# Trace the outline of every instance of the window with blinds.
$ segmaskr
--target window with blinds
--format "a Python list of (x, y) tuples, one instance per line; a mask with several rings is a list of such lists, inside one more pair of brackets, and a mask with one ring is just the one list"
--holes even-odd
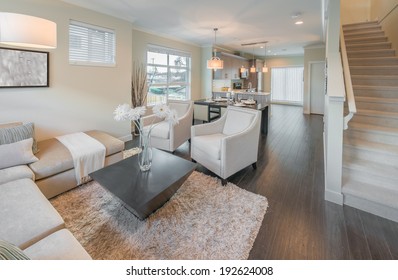
[(182, 100), (186, 100), (190, 99), (191, 87), (191, 54), (183, 51), (163, 47), (159, 46), (149, 45), (147, 52), (147, 70), (149, 89), (147, 100), (148, 105), (161, 102), (166, 103), (167, 99)]
[(69, 60), (70, 64), (100, 66), (115, 66), (115, 34), (114, 30), (109, 29), (71, 20), (69, 24)]
[(276, 103), (282, 103), (298, 105), (303, 105), (303, 74), (304, 68), (300, 66), (301, 67), (276, 67), (271, 69), (271, 93), (272, 101)]

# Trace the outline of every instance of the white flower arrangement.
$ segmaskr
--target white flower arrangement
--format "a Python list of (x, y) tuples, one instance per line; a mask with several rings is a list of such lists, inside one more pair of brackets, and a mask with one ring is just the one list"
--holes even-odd
[[(115, 121), (124, 121), (129, 120), (134, 122), (142, 136), (143, 128), (138, 125), (138, 121), (141, 117), (145, 115), (146, 107), (142, 106), (133, 108), (128, 104), (122, 104), (117, 106), (113, 113)], [(156, 104), (152, 109), (153, 112), (158, 118), (167, 120), (171, 125), (178, 124), (178, 116), (176, 111), (170, 109), (167, 105), (163, 104)], [(152, 121), (149, 132), (160, 122), (154, 124)]]

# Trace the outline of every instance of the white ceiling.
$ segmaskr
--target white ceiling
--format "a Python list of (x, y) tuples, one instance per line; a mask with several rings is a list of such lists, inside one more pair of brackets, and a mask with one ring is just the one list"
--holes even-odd
[[(242, 47), (241, 44), (257, 42), (268, 41), (266, 47), (268, 51), (267, 55), (296, 55), (304, 53), (303, 47), (309, 45), (320, 43), (323, 39), (322, 0), (176, 0), (63, 0), (63, 1), (130, 21), (135, 27), (161, 35), (187, 41), (200, 46), (211, 46), (214, 42), (214, 33), (213, 28), (217, 27), (217, 45), (224, 46), (230, 49), (247, 53), (263, 56), (265, 52), (259, 45)], [(301, 14), (299, 18), (305, 23), (301, 25), (295, 25), (292, 15)]]

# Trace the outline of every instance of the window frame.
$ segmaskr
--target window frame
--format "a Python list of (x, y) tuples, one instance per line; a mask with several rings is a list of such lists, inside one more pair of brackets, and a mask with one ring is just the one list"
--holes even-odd
[[(150, 92), (150, 87), (153, 86), (165, 87), (167, 92), (166, 92), (164, 100), (160, 101), (163, 103), (167, 103), (168, 100), (191, 100), (191, 89), (192, 81), (191, 83), (192, 67), (192, 58), (191, 53), (170, 48), (154, 45), (148, 45), (147, 48), (146, 55), (147, 75), (149, 83), (148, 86), (148, 97), (155, 94)], [(149, 67), (153, 67), (166, 68), (167, 78), (166, 83), (152, 83), (152, 85), (150, 81), (151, 79), (150, 74), (148, 71)], [(170, 98), (169, 87), (176, 86), (186, 86), (186, 93), (184, 99), (176, 99)], [(167, 64), (148, 63), (148, 56), (149, 52), (158, 53), (167, 55)], [(171, 70), (186, 70), (186, 82), (172, 82), (171, 80), (172, 74)], [(186, 66), (178, 66), (170, 64), (170, 56), (181, 56), (187, 59)], [(147, 98), (147, 105), (153, 105), (159, 101), (149, 102), (150, 98)]]

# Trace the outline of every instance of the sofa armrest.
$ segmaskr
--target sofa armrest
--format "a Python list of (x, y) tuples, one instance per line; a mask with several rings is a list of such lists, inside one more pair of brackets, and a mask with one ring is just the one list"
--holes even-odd
[(141, 118), (141, 122), (142, 126), (143, 127), (158, 123), (164, 120), (163, 118), (160, 118), (155, 115), (156, 114), (150, 114), (152, 115), (145, 116)]

